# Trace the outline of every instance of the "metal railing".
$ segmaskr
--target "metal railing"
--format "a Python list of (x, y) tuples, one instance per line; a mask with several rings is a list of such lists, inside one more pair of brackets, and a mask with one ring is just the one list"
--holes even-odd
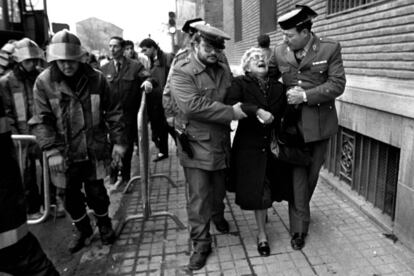
[[(42, 167), (43, 185), (44, 210), (42, 215), (40, 218), (27, 220), (27, 224), (36, 224), (44, 222), (50, 214), (50, 191), (49, 187), (50, 183), (49, 178), (49, 169), (46, 155), (43, 151), (42, 156), (43, 163)], [(36, 137), (32, 135), (12, 135), (13, 140), (17, 146), (17, 150), (19, 166), (20, 167), (21, 177), (22, 181), (24, 181), (24, 165), (25, 159), (23, 155), (23, 143), (36, 143)]]
[(156, 178), (165, 178), (172, 186), (177, 187), (177, 185), (167, 176), (163, 174), (155, 174), (151, 175), (149, 161), (149, 142), (148, 119), (146, 103), (146, 94), (143, 92), (140, 108), (138, 114), (138, 142), (139, 154), (140, 176), (132, 177), (124, 189), (124, 193), (128, 192), (133, 182), (141, 179), (141, 191), (143, 212), (127, 216), (117, 232), (119, 234), (127, 223), (132, 220), (141, 219), (144, 221), (157, 217), (162, 217), (166, 216), (171, 218), (181, 229), (185, 229), (184, 225), (175, 214), (165, 211), (152, 212), (150, 198), (150, 180)]

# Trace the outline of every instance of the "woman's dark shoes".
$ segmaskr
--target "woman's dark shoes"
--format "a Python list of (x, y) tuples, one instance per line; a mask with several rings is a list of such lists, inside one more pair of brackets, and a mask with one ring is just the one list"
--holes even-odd
[(291, 245), (294, 250), (301, 250), (305, 245), (305, 239), (307, 235), (307, 233), (294, 233), (291, 240)]
[(258, 240), (257, 249), (258, 251), (261, 256), (269, 256), (270, 254), (270, 248), (268, 242), (269, 241), (261, 241), (259, 242)]

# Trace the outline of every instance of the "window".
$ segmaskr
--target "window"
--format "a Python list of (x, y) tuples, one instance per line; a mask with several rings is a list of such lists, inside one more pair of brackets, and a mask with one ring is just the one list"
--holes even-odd
[(235, 42), (241, 41), (242, 39), (242, 5), (241, 0), (234, 0), (234, 38)]
[(8, 16), (10, 23), (21, 23), (20, 12), (20, 10), (18, 0), (8, 0)]
[(261, 0), (260, 3), (260, 33), (262, 34), (277, 30), (276, 29), (277, 23), (277, 16), (276, 18), (277, 10), (277, 1), (273, 0)]
[(400, 157), (400, 149), (343, 127), (339, 127), (338, 133), (330, 139), (325, 162), (325, 167), (336, 176), (371, 203), (393, 219), (395, 215), (395, 207), (396, 203)]
[(379, 2), (383, 2), (385, 0), (327, 0), (328, 12), (327, 10), (327, 15), (334, 14), (346, 11), (351, 11), (357, 9), (363, 8), (369, 6), (370, 6)]

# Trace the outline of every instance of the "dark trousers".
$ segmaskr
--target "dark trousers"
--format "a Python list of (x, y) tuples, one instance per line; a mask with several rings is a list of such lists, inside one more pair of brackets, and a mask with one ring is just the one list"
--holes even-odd
[(198, 252), (204, 252), (210, 250), (212, 241), (210, 233), (210, 220), (216, 217), (223, 217), (224, 213), (224, 205), (223, 201), (225, 196), (225, 180), (226, 174), (225, 170), (209, 171), (196, 168), (192, 168), (184, 167), (186, 177), (188, 184), (188, 202), (187, 207), (188, 219), (190, 227), (190, 236), (193, 243), (194, 250)]
[(28, 234), (15, 244), (0, 250), (0, 272), (5, 272), (9, 274), (23, 276), (55, 276), (59, 275), (54, 266), (44, 253), (38, 241), (34, 235), (29, 232)]
[(134, 146), (134, 140), (130, 139), (128, 142), (126, 150), (124, 155), (122, 159), (122, 169), (110, 167), (110, 175), (111, 183), (115, 183), (118, 175), (119, 171), (121, 171), (121, 175), (123, 180), (128, 182), (130, 178), (131, 174), (131, 162)]
[(301, 232), (306, 234), (308, 231), (310, 220), (310, 201), (317, 184), (319, 173), (325, 159), (325, 155), (329, 139), (320, 141), (309, 143), (306, 145), (309, 147), (312, 158), (311, 164), (308, 166), (293, 166), (293, 200), (289, 200), (289, 209), (290, 229), (291, 233)]
[[(95, 180), (91, 180), (91, 174), (94, 174), (94, 167), (92, 163), (88, 161), (84, 162), (76, 163), (70, 166), (67, 172), (67, 186), (65, 190), (65, 207), (73, 220), (77, 220), (83, 217), (86, 213), (86, 203), (90, 209), (94, 210), (95, 214), (100, 215), (106, 214), (110, 203), (107, 191), (104, 185), (103, 179)], [(83, 183), (85, 194), (81, 191)]]
[(32, 214), (40, 211), (40, 207), (42, 204), (42, 197), (37, 183), (36, 160), (41, 160), (42, 155), (38, 146), (34, 144), (30, 144), (25, 148), (23, 150), (23, 154), (22, 158), (24, 158), (23, 181), (24, 188), (28, 214)]
[(169, 133), (175, 142), (175, 133), (174, 128), (169, 126), (166, 120), (165, 114), (164, 113), (164, 109), (162, 105), (162, 97), (152, 96), (148, 98), (147, 104), (148, 106), (148, 116), (150, 124), (151, 124), (152, 140), (155, 144), (159, 150), (159, 152), (165, 155), (168, 155), (168, 135)]

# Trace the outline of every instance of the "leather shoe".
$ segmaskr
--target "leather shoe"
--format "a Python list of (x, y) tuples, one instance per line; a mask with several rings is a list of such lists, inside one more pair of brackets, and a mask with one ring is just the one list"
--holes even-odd
[(294, 250), (301, 250), (305, 245), (305, 239), (307, 235), (307, 233), (294, 233), (291, 240), (291, 245)]
[(159, 153), (155, 159), (153, 159), (153, 162), (157, 162), (165, 159), (169, 157), (168, 154), (165, 154)]
[(257, 249), (258, 251), (261, 256), (269, 256), (270, 254), (270, 248), (268, 242), (269, 241), (261, 241), (259, 242), (258, 240)]
[(204, 252), (200, 252), (194, 251), (191, 256), (190, 259), (188, 267), (191, 270), (198, 270), (204, 267), (206, 263), (207, 259), (211, 252), (211, 248), (210, 250)]
[(224, 217), (218, 220), (213, 220), (214, 223), (217, 230), (222, 233), (224, 234), (229, 233), (229, 224), (225, 219)]

